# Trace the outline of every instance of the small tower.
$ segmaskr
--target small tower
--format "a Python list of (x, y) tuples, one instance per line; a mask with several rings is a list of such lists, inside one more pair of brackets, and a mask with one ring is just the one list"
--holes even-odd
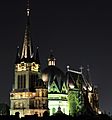
[(50, 52), (50, 55), (48, 59), (48, 66), (55, 66), (56, 64), (56, 60), (53, 54), (53, 53), (52, 49)]

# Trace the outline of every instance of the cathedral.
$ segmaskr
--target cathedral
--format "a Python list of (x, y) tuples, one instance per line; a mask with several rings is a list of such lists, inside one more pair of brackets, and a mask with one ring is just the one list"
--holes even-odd
[(48, 58), (48, 63), (47, 67), (43, 70), (41, 70), (41, 66), (39, 58), (38, 47), (35, 53), (33, 50), (33, 47), (31, 38), (30, 33), (30, 14), (29, 1), (27, 1), (27, 11), (26, 16), (27, 20), (26, 25), (24, 36), (23, 44), (22, 48), (17, 47), (17, 49), (14, 72), (14, 78), (12, 86), (12, 89), (10, 93), (10, 115), (15, 115), (15, 113), (19, 112), (20, 116), (20, 117), (24, 117), (26, 115), (32, 115), (36, 114), (40, 117), (42, 117), (43, 116), (45, 112), (49, 112), (49, 115), (53, 115), (60, 111), (65, 114), (73, 116), (76, 114), (82, 114), (88, 112), (86, 113), (97, 114), (99, 111), (99, 105), (98, 88), (90, 82), (84, 74), (82, 70), (78, 71), (72, 70), (68, 65), (66, 72), (64, 72), (56, 66), (56, 59), (51, 50), (49, 57)]

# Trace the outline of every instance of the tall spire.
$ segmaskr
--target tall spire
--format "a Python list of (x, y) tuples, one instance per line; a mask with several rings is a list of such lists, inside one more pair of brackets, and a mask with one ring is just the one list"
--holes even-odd
[(30, 13), (29, 0), (27, 0), (27, 5), (26, 14), (27, 20), (25, 32), (23, 46), (22, 50), (21, 59), (23, 59), (24, 58), (28, 60), (33, 57), (33, 54), (31, 42), (30, 29)]

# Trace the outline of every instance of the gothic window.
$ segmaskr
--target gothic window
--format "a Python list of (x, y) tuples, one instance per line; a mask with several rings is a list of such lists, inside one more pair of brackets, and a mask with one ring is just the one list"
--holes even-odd
[(37, 108), (37, 101), (35, 99), (34, 103), (34, 107)]
[(18, 88), (20, 88), (20, 75), (18, 75), (18, 82), (17, 85), (18, 83)]
[(21, 77), (23, 77), (23, 83), (22, 88), (26, 88), (26, 75), (25, 74)]
[(36, 85), (37, 75), (33, 74), (32, 73), (29, 77), (30, 84), (30, 88), (35, 88)]
[(18, 89), (21, 88), (25, 88), (26, 86), (26, 75), (25, 74), (23, 75), (18, 75)]
[(22, 74), (20, 77), (20, 88), (22, 88)]
[(34, 101), (32, 101), (34, 100), (30, 101), (30, 108), (34, 108)]
[(40, 99), (39, 101), (38, 99), (38, 106), (40, 109), (41, 104), (40, 106), (41, 102)]
[(35, 101), (37, 102), (37, 108), (39, 108), (39, 100)]

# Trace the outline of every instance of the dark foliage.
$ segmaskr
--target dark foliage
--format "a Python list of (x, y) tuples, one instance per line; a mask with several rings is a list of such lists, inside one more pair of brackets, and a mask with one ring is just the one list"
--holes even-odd
[(18, 113), (14, 116), (4, 115), (0, 116), (0, 120), (112, 120), (111, 116), (107, 115), (107, 114), (93, 115), (88, 115), (86, 114), (80, 115), (73, 117), (67, 115), (62, 113), (61, 115), (61, 113), (50, 116), (49, 115), (48, 113), (45, 113), (43, 117), (39, 117), (36, 115), (30, 115), (32, 116), (28, 115), (24, 117), (20, 118), (19, 119)]

